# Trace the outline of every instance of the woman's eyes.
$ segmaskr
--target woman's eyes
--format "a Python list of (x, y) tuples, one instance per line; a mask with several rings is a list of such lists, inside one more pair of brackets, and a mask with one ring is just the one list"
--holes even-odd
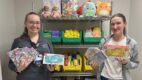
[(29, 21), (30, 24), (40, 24), (40, 21)]
[(116, 22), (118, 23), (111, 23), (112, 26), (121, 24), (121, 22)]

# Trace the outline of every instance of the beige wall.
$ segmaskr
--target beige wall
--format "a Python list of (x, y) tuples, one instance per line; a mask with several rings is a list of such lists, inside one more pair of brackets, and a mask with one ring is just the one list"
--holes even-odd
[(1, 64), (1, 59), (0, 61), (0, 80), (2, 80), (2, 75)]
[(29, 12), (30, 11), (32, 11), (32, 0), (15, 0), (15, 13), (16, 17), (15, 15), (16, 23), (17, 35), (19, 35), (23, 32), (24, 26), (24, 20), (25, 14)]
[(15, 20), (15, 7), (14, 9), (15, 1), (13, 0), (0, 0), (0, 58), (2, 66), (2, 68), (3, 80), (8, 80), (12, 80), (12, 79), (14, 80), (13, 77), (9, 77), (9, 79), (8, 78), (8, 76), (13, 76), (12, 72), (10, 71), (9, 70), (7, 65), (8, 61), (8, 58), (6, 54), (7, 52), (10, 48), (11, 44), (13, 40), (16, 35), (16, 31)]
[(139, 48), (140, 52), (139, 54), (140, 64), (138, 69), (132, 71), (132, 75), (134, 78), (134, 80), (142, 80), (142, 75), (141, 77), (142, 69), (142, 63), (141, 65), (142, 61), (142, 56), (141, 58), (142, 54), (142, 34), (141, 36), (142, 32), (142, 8), (141, 10), (142, 7), (141, 2), (142, 4), (142, 0), (130, 0), (132, 1), (131, 4), (130, 20), (129, 33), (131, 36), (137, 40), (139, 44)]

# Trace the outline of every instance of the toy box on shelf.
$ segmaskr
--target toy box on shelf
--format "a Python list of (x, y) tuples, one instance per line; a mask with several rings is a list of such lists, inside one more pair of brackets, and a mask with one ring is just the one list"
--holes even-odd
[(104, 35), (104, 32), (100, 30), (102, 29), (98, 26), (94, 26), (96, 27), (93, 27), (83, 32), (83, 37), (84, 43), (99, 43), (101, 39)]
[(51, 41), (51, 31), (43, 31), (42, 33), (41, 31), (41, 35)]
[(75, 55), (70, 55), (65, 58), (65, 62), (63, 67), (63, 71), (81, 71), (82, 69), (82, 59), (80, 55), (76, 55), (76, 59), (75, 56)]
[(90, 66), (92, 65), (87, 64), (86, 58), (84, 56), (83, 59), (83, 71), (93, 71), (92, 67)]
[(74, 30), (64, 30), (66, 31), (62, 31), (62, 37), (63, 43), (81, 43), (82, 39), (82, 31)]
[(53, 43), (60, 43), (61, 41), (61, 32), (57, 30), (56, 31), (52, 31), (52, 35), (51, 39)]
[(43, 37), (44, 37), (48, 38), (51, 42), (56, 43), (61, 43), (61, 32), (59, 31), (49, 31), (51, 30), (42, 32)]
[(60, 70), (61, 72), (61, 65), (56, 65), (55, 67), (55, 71), (59, 72)]

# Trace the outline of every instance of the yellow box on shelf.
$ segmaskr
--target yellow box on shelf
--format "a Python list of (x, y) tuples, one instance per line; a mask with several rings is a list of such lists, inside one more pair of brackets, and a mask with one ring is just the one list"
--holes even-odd
[(83, 57), (83, 70), (86, 71), (93, 71), (93, 67), (92, 69), (91, 65), (87, 65), (86, 59), (87, 58)]
[(60, 71), (61, 70), (61, 66), (60, 65), (56, 65), (55, 67), (55, 71)]
[[(82, 69), (82, 60), (81, 56), (78, 55), (77, 57), (79, 58), (75, 59), (74, 58), (74, 62), (73, 60), (74, 64), (68, 63), (70, 64), (66, 66), (65, 64), (63, 67), (63, 71), (81, 71)], [(76, 66), (77, 61), (79, 61), (79, 64), (77, 65)], [(79, 60), (77, 60), (77, 59), (78, 59)]]

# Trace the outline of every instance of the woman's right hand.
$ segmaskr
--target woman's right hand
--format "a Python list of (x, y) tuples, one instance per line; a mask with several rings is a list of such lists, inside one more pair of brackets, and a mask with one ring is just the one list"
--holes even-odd
[(99, 66), (99, 64), (95, 61), (93, 61), (92, 60), (91, 65), (93, 69), (97, 69)]

